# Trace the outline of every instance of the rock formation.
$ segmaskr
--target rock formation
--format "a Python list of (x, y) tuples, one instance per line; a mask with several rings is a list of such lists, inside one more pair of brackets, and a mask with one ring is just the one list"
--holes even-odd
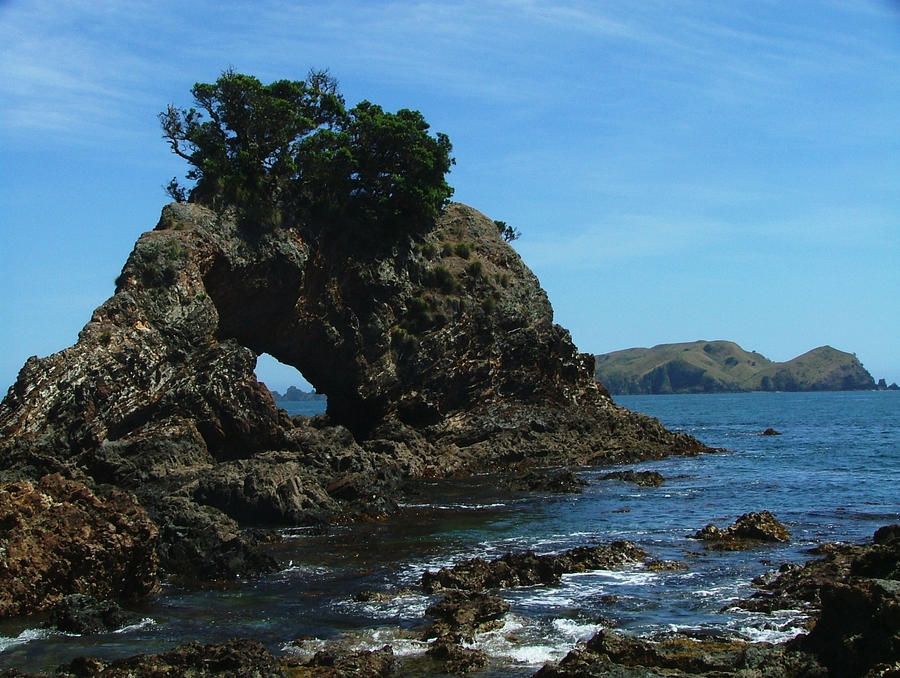
[[(253, 229), (195, 204), (167, 205), (156, 228), (140, 236), (116, 283), (115, 294), (96, 310), (72, 347), (45, 358), (30, 357), (0, 406), (0, 481), (36, 480), (51, 472), (93, 488), (108, 483), (135, 494), (159, 528), (161, 565), (170, 572), (213, 577), (267, 567), (240, 527), (251, 525), (298, 524), (381, 516), (392, 509), (393, 488), (403, 479), (463, 474), (478, 470), (507, 471), (517, 464), (603, 463), (705, 451), (694, 438), (665, 430), (656, 420), (618, 408), (593, 378), (593, 357), (577, 352), (567, 331), (554, 324), (551, 306), (539, 283), (488, 218), (463, 204), (450, 205), (432, 230), (414, 236), (306, 225), (268, 230)], [(290, 419), (254, 375), (256, 356), (264, 352), (297, 368), (329, 400), (326, 417)]]
[(145, 511), (130, 495), (112, 489), (99, 497), (80, 482), (67, 480), (55, 474), (46, 476), (38, 482), (20, 481), (0, 486), (0, 617), (51, 609), (68, 594), (77, 593), (101, 598), (138, 599), (153, 594), (158, 588), (157, 530)]
[(810, 632), (780, 644), (741, 641), (727, 635), (678, 633), (664, 633), (652, 638), (631, 637), (605, 629), (554, 665), (547, 665), (535, 675), (544, 678), (563, 678), (587, 676), (709, 676), (752, 678), (809, 678), (813, 676), (837, 676), (849, 678), (897, 676), (900, 648), (900, 524), (879, 528), (870, 545), (828, 544), (819, 549), (826, 557), (800, 565), (786, 565), (773, 577), (754, 581), (761, 590), (750, 599), (738, 603), (738, 607), (757, 611), (804, 610), (810, 617)]
[(784, 525), (778, 521), (772, 513), (766, 510), (759, 512), (753, 512), (741, 515), (731, 526), (721, 529), (710, 523), (690, 537), (706, 541), (709, 550), (744, 550), (766, 542), (790, 542), (790, 533)]
[(537, 555), (532, 550), (521, 553), (510, 553), (489, 562), (477, 557), (434, 572), (426, 571), (422, 577), (422, 587), (428, 594), (447, 590), (480, 591), (487, 589), (557, 584), (561, 581), (562, 575), (602, 569), (617, 569), (626, 565), (640, 562), (648, 556), (645, 551), (631, 542), (619, 540), (607, 545), (575, 547), (560, 554)]

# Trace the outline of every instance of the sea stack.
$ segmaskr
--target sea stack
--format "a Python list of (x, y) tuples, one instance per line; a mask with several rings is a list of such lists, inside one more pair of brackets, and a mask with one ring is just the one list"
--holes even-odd
[[(464, 204), (449, 204), (433, 227), (389, 239), (379, 233), (320, 228), (308, 224), (261, 230), (196, 204), (174, 203), (164, 208), (157, 228), (140, 236), (117, 281), (115, 294), (95, 311), (73, 346), (46, 358), (30, 357), (0, 406), (0, 481), (37, 480), (51, 472), (91, 488), (107, 483), (133, 493), (159, 528), (161, 564), (165, 570), (208, 577), (265, 567), (240, 528), (247, 525), (304, 524), (382, 515), (393, 508), (392, 490), (401, 480), (514, 469), (518, 466), (604, 463), (703, 452), (706, 448), (690, 436), (668, 432), (657, 420), (619, 408), (593, 377), (594, 357), (577, 351), (567, 331), (555, 323), (546, 293), (492, 220)], [(328, 399), (327, 418), (289, 418), (253, 373), (261, 352), (294, 366)]]

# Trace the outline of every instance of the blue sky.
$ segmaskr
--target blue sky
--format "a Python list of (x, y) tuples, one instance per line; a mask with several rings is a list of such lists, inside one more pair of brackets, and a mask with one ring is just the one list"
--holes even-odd
[[(331, 69), (350, 105), (366, 98), (389, 109), (415, 108), (452, 140), (457, 163), (449, 178), (458, 199), (523, 231), (516, 247), (547, 289), (559, 323), (570, 329), (580, 350), (594, 352), (698, 339), (728, 339), (780, 361), (824, 344), (856, 353), (875, 378), (900, 379), (900, 3), (882, 0), (630, 2), (620, 1), (465, 0), (290, 2), (284, 1), (0, 0), (0, 390), (11, 384), (28, 355), (47, 355), (72, 344), (93, 310), (113, 293), (113, 282), (139, 234), (153, 226), (168, 199), (161, 187), (187, 170), (161, 139), (157, 115), (169, 103), (188, 106), (193, 83), (213, 81), (227, 67), (268, 80), (302, 79), (311, 67)], [(297, 379), (270, 363), (258, 370), (270, 386), (282, 389)]]

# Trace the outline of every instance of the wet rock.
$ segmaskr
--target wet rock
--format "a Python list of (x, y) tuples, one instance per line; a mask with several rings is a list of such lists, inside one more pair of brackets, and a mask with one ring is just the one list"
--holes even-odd
[(689, 566), (685, 563), (681, 561), (661, 560), (651, 560), (644, 563), (648, 570), (655, 571), (684, 571), (689, 570)]
[(501, 619), (510, 608), (509, 603), (499, 597), (479, 592), (450, 591), (443, 598), (426, 609), (426, 615), (434, 618), (434, 622), (425, 632), (425, 639), (448, 637), (473, 641), (475, 634), (497, 629), (502, 627)]
[(900, 540), (896, 539), (900, 526), (894, 525), (879, 528), (871, 544), (827, 544), (817, 550), (825, 557), (799, 565), (782, 566), (775, 577), (758, 578), (754, 583), (761, 589), (749, 599), (737, 602), (736, 606), (744, 609), (767, 612), (790, 609), (802, 609), (810, 616), (810, 633), (791, 642), (790, 647), (815, 655), (831, 675), (848, 677), (890, 675), (890, 666), (900, 654)]
[(237, 575), (271, 572), (277, 568), (277, 562), (266, 551), (257, 534), (241, 528), (236, 521), (217, 508), (201, 505), (185, 497), (167, 497), (150, 502), (150, 514), (157, 523), (161, 537), (159, 551), (161, 564), (171, 578), (186, 584), (213, 581), (233, 580)]
[(823, 586), (819, 594), (821, 609), (818, 620), (803, 645), (817, 656), (833, 675), (851, 678), (868, 675), (880, 665), (886, 666), (893, 663), (895, 671), (900, 657), (900, 581), (884, 579), (868, 579), (833, 583)]
[(637, 484), (635, 485), (654, 487), (660, 486), (664, 481), (664, 477), (659, 473), (655, 471), (642, 471), (627, 470), (611, 472), (601, 476), (601, 480), (606, 480), (613, 479)]
[(65, 633), (86, 634), (105, 632), (111, 632), (141, 620), (138, 616), (124, 610), (116, 603), (112, 601), (99, 601), (91, 596), (79, 594), (72, 594), (62, 599), (53, 609), (51, 613), (51, 624), (57, 629)]
[(290, 660), (284, 661), (284, 670), (287, 678), (306, 676), (315, 676), (319, 678), (386, 678), (391, 675), (395, 658), (391, 646), (385, 646), (377, 650), (369, 651), (365, 650), (353, 652), (345, 655), (324, 651), (316, 653), (313, 658), (305, 662)]
[(589, 483), (567, 468), (553, 472), (549, 472), (537, 470), (530, 471), (521, 477), (515, 479), (510, 482), (510, 488), (515, 490), (560, 493), (580, 493)]
[(455, 589), (472, 591), (542, 584), (546, 585), (559, 583), (562, 574), (604, 569), (616, 569), (630, 563), (641, 562), (648, 554), (632, 543), (625, 541), (616, 541), (608, 546), (576, 547), (560, 554), (536, 555), (532, 550), (519, 554), (509, 553), (492, 561), (475, 558), (435, 572), (427, 571), (422, 576), (422, 588), (430, 593), (447, 589)]
[(145, 511), (130, 495), (116, 490), (96, 494), (81, 483), (54, 474), (46, 476), (37, 482), (22, 481), (0, 484), (0, 616), (20, 615), (50, 609), (69, 594), (80, 593), (102, 600), (134, 600), (153, 595), (159, 587), (157, 546), (158, 532)]
[(741, 515), (734, 524), (722, 530), (711, 523), (692, 535), (692, 538), (712, 542), (706, 547), (715, 550), (744, 550), (764, 542), (789, 542), (790, 534), (786, 527), (782, 524), (768, 511), (764, 511), (757, 513), (749, 513)]
[[(56, 678), (158, 678), (169, 677), (212, 678), (216, 677), (235, 678), (286, 678), (277, 660), (261, 642), (241, 639), (213, 645), (201, 645), (197, 643), (187, 643), (167, 652), (154, 655), (140, 655), (111, 662), (82, 657), (58, 668), (52, 675)], [(11, 671), (2, 675), (9, 678), (25, 678), (28, 674)]]
[(454, 640), (447, 637), (442, 637), (435, 640), (426, 652), (426, 655), (438, 663), (440, 672), (453, 675), (462, 675), (483, 669), (488, 663), (488, 656), (484, 651), (464, 647)]
[(572, 651), (556, 665), (547, 665), (534, 675), (541, 678), (587, 678), (591, 676), (606, 676), (622, 678), (639, 678), (697, 676), (708, 676), (752, 678), (825, 678), (826, 672), (811, 655), (763, 643), (755, 644), (722, 637), (693, 638), (685, 634), (670, 634), (650, 639), (633, 638), (610, 630), (602, 630), (582, 647)]
[(765, 436), (777, 436), (782, 434), (778, 431), (772, 428), (767, 428), (767, 429), (763, 431), (760, 435)]

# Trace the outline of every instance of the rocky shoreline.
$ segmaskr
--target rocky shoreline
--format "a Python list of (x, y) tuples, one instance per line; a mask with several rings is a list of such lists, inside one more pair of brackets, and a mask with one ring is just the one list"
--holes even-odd
[[(451, 204), (432, 229), (391, 239), (314, 224), (260, 231), (196, 204), (167, 205), (156, 228), (141, 236), (116, 282), (116, 293), (96, 310), (73, 346), (46, 358), (30, 357), (0, 405), (0, 487), (9, 524), (26, 525), (32, 518), (19, 484), (66, 484), (68, 495), (51, 499), (61, 513), (89, 510), (66, 497), (115, 495), (153, 535), (144, 541), (157, 554), (144, 560), (151, 571), (136, 578), (201, 583), (268, 571), (275, 565), (264, 548), (269, 528), (380, 519), (394, 511), (404, 483), (487, 472), (499, 477), (524, 476), (538, 467), (610, 463), (711, 451), (694, 438), (666, 430), (658, 421), (617, 406), (593, 379), (593, 358), (576, 350), (567, 331), (553, 323), (553, 311), (538, 281), (488, 218), (465, 205)], [(257, 355), (264, 352), (298, 368), (329, 401), (326, 416), (289, 418), (253, 373)], [(9, 599), (17, 584), (0, 590), (0, 614), (42, 610), (70, 593), (124, 601), (133, 589), (97, 591), (74, 575), (64, 575), (13, 605)], [(57, 540), (37, 558), (46, 564), (73, 561), (70, 551), (90, 550), (94, 542), (126, 543), (134, 526), (109, 522), (95, 535)], [(11, 561), (5, 576), (28, 580), (27, 572)]]
[[(667, 430), (655, 419), (620, 408), (593, 378), (593, 357), (578, 352), (565, 329), (553, 323), (553, 311), (537, 280), (487, 217), (464, 205), (450, 205), (432, 230), (391, 242), (308, 225), (258, 232), (194, 204), (166, 206), (156, 229), (139, 238), (110, 299), (97, 309), (73, 346), (46, 358), (29, 358), (0, 407), (0, 616), (48, 613), (59, 627), (90, 633), (121, 624), (128, 604), (155, 596), (163, 581), (198, 586), (276, 569), (269, 547), (273, 528), (381, 520), (396, 510), (405, 490), (427, 480), (483, 474), (500, 488), (577, 494), (584, 484), (569, 468), (714, 452), (691, 436)], [(826, 548), (829, 565), (809, 566), (760, 585), (771, 594), (745, 603), (753, 606), (805, 604), (818, 623), (803, 642), (772, 647), (720, 638), (714, 648), (692, 638), (634, 639), (606, 631), (545, 672), (550, 675), (592, 675), (613, 665), (617, 675), (703, 675), (870, 675), (896, 651), (896, 528), (889, 528), (869, 546)], [(423, 577), (422, 590), (437, 595), (417, 632), (429, 650), (414, 660), (396, 656), (390, 646), (365, 653), (326, 648), (312, 656), (276, 656), (252, 639), (209, 645), (188, 644), (160, 654), (118, 660), (78, 659), (59, 669), (58, 676), (281, 676), (404, 675), (406, 661), (425, 662), (410, 672), (427, 674), (477, 672), (487, 659), (467, 642), (500, 622), (509, 607), (501, 593), (510, 587), (557, 585), (563, 574), (605, 568), (683, 569), (684, 563), (657, 560), (628, 541), (547, 554), (514, 553), (492, 561), (473, 559)], [(298, 368), (329, 401), (325, 416), (288, 417), (254, 375), (256, 356), (265, 352)], [(761, 539), (785, 539), (773, 517), (762, 512), (723, 529), (707, 526), (695, 535), (712, 549), (751, 548)], [(615, 472), (603, 478), (653, 488), (665, 480), (655, 474)], [(835, 608), (845, 605), (861, 614), (858, 620), (837, 619)], [(846, 656), (870, 673), (846, 673)], [(848, 648), (834, 657), (838, 641)]]
[[(869, 544), (825, 544), (816, 549), (818, 557), (802, 565), (785, 566), (756, 581), (757, 594), (736, 604), (747, 609), (772, 611), (802, 609), (808, 616), (807, 633), (780, 644), (744, 641), (728, 635), (664, 633), (648, 638), (631, 636), (606, 627), (555, 664), (547, 664), (534, 675), (542, 677), (619, 676), (740, 676), (744, 678), (878, 677), (895, 676), (900, 669), (900, 525), (880, 527)], [(375, 677), (477, 673), (489, 664), (485, 653), (469, 645), (477, 635), (498, 628), (509, 608), (502, 592), (516, 586), (553, 586), (559, 573), (651, 562), (647, 553), (624, 541), (595, 547), (579, 547), (557, 554), (512, 553), (492, 561), (472, 560), (422, 576), (422, 590), (438, 592), (441, 597), (426, 610), (420, 633), (429, 646), (422, 656), (397, 655), (390, 645), (375, 650), (346, 652), (336, 645), (307, 656), (289, 652), (278, 658), (257, 641), (240, 639), (206, 647), (191, 642), (159, 655), (141, 655), (111, 662), (82, 658), (60, 667), (53, 675), (66, 677), (135, 678), (166, 675), (217, 676), (368, 676)], [(37, 675), (11, 670), (1, 675), (24, 678)], [(754, 519), (743, 516), (738, 525)]]

